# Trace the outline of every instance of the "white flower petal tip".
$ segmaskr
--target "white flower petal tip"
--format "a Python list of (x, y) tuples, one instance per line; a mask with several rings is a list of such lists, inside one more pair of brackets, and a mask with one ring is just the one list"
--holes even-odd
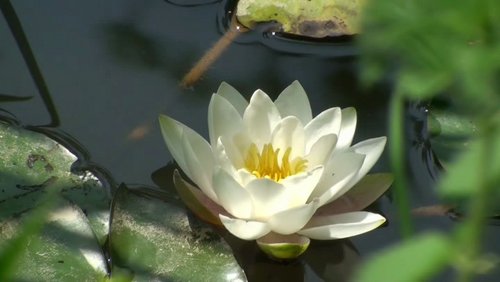
[(361, 211), (362, 212), (353, 212), (336, 215), (313, 218), (303, 229), (298, 232), (298, 234), (306, 236), (312, 239), (323, 240), (341, 239), (354, 236), (368, 232), (382, 225), (387, 220), (379, 214)]
[(302, 236), (296, 234), (288, 235), (283, 235), (271, 232), (265, 236), (257, 239), (257, 243), (260, 249), (270, 257), (271, 259), (279, 261), (288, 261), (293, 260), (297, 258), (306, 251), (310, 244), (310, 240), (308, 237)]

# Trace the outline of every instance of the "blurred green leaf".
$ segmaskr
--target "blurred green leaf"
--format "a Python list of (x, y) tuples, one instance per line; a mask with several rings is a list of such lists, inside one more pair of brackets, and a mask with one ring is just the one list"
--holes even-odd
[(245, 275), (233, 256), (231, 250), (223, 240), (209, 228), (193, 219), (188, 218), (185, 210), (162, 200), (148, 197), (139, 191), (132, 191), (122, 185), (117, 191), (113, 201), (112, 220), (110, 240), (112, 259), (114, 266), (130, 269), (134, 276), (133, 281), (246, 281)]
[(366, 82), (382, 78), (388, 73), (396, 73), (398, 88), (402, 93), (413, 99), (428, 98), (453, 89), (454, 99), (471, 109), (482, 111), (476, 114), (486, 114), (495, 110), (500, 103), (498, 92), (498, 73), (500, 69), (500, 21), (494, 16), (500, 13), (500, 6), (496, 0), (466, 0), (458, 2), (451, 0), (434, 1), (430, 0), (416, 0), (402, 1), (381, 0), (369, 2), (364, 12), (363, 32), (360, 40), (362, 51), (362, 61), (367, 70), (363, 75)]
[(452, 258), (452, 246), (448, 238), (441, 234), (437, 233), (428, 233), (411, 239), (400, 244), (396, 245), (378, 253), (364, 265), (363, 265), (353, 281), (362, 282), (384, 281), (385, 282), (398, 282), (427, 281), (434, 275), (440, 271), (449, 263)]
[[(483, 134), (471, 144), (469, 148), (459, 156), (455, 162), (450, 164), (447, 168), (447, 172), (443, 177), (440, 183), (440, 192), (443, 196), (457, 198), (461, 198), (473, 196), (479, 188), (480, 183), (485, 183), (496, 186), (500, 183), (500, 128), (496, 128), (496, 130)], [(482, 150), (487, 150), (487, 160), (483, 159)], [(487, 148), (483, 147), (485, 143), (492, 145)], [(487, 143), (484, 138), (492, 138)]]

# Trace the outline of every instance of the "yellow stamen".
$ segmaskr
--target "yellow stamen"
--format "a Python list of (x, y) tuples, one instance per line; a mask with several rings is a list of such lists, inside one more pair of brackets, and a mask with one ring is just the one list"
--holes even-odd
[(297, 157), (292, 160), (290, 158), (292, 148), (288, 147), (281, 158), (281, 164), (279, 163), (278, 158), (280, 150), (279, 148), (275, 150), (271, 144), (264, 144), (260, 153), (256, 145), (252, 143), (248, 149), (247, 152), (244, 164), (244, 168), (259, 178), (268, 178), (277, 182), (289, 176), (297, 174), (306, 170), (307, 166), (307, 160)]

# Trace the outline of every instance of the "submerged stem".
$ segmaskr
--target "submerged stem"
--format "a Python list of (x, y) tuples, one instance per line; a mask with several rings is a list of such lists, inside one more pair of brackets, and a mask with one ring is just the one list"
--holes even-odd
[(183, 78), (180, 85), (187, 88), (195, 84), (206, 71), (220, 56), (227, 48), (237, 37), (240, 34), (247, 31), (248, 29), (238, 24), (236, 18), (233, 16), (229, 30), (218, 40), (212, 48), (210, 48), (196, 64)]

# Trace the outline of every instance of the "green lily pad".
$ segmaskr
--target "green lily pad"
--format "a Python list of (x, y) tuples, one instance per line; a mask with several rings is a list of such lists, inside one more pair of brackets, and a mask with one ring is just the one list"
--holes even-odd
[[(107, 193), (97, 178), (90, 172), (78, 175), (71, 172), (71, 167), (78, 158), (62, 145), (45, 135), (10, 124), (0, 122), (0, 150), (2, 154), (0, 161), (0, 243), (0, 251), (3, 259), (15, 258), (16, 262), (9, 274), (16, 281), (65, 281), (73, 279), (77, 281), (95, 281), (106, 276), (108, 272), (106, 260), (101, 248), (107, 236), (109, 227), (109, 201)], [(24, 232), (25, 219), (31, 214), (40, 212), (38, 207), (48, 192), (58, 192), (56, 196), (60, 198), (57, 205), (48, 211), (47, 220), (41, 228), (29, 233)], [(19, 237), (26, 241), (23, 249), (17, 248), (14, 255), (6, 246)]]
[(113, 202), (110, 244), (113, 265), (120, 267), (120, 270), (129, 269), (134, 281), (246, 281), (245, 275), (237, 263), (229, 247), (212, 229), (189, 217), (184, 209), (156, 197), (152, 198), (138, 190), (131, 190), (122, 185), (116, 192)]
[(0, 122), (0, 151), (2, 155), (0, 159), (0, 223), (5, 220), (18, 215), (33, 208), (37, 201), (43, 194), (46, 189), (61, 189), (61, 194), (67, 199), (74, 203), (82, 209), (89, 220), (90, 225), (101, 243), (105, 241), (109, 228), (109, 198), (107, 192), (103, 187), (101, 183), (91, 172), (87, 171), (80, 175), (72, 173), (70, 168), (78, 158), (66, 148), (54, 140), (42, 134), (13, 125)]
[(284, 32), (297, 35), (319, 38), (329, 36), (350, 35), (359, 33), (359, 24), (362, 8), (364, 7), (366, 0), (321, 0), (315, 1), (293, 0), (281, 0), (277, 1), (273, 0), (240, 0), (237, 5), (236, 14), (238, 21), (247, 27), (251, 28), (257, 23), (273, 21), (280, 23)]
[[(61, 197), (56, 206), (49, 212), (47, 221), (39, 234), (33, 234), (25, 239), (24, 245), (27, 246), (21, 256), (17, 256), (14, 268), (9, 278), (14, 281), (98, 281), (106, 277), (108, 271), (105, 257), (87, 218), (80, 208)], [(27, 217), (32, 212), (26, 212), (18, 216), (3, 220), (0, 226), (0, 253), (6, 255), (3, 251), (21, 231)]]

